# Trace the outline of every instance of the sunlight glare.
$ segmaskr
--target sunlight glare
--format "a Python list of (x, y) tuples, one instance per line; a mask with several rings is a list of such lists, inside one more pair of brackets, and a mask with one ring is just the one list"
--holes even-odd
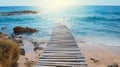
[(66, 0), (51, 0), (47, 2), (45, 6), (44, 4), (42, 7), (50, 10), (55, 10), (62, 9), (66, 6), (68, 6), (72, 3), (70, 1)]

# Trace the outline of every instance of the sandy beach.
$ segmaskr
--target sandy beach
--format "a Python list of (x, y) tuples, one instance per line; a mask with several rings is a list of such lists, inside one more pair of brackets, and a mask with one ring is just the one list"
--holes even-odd
[[(18, 62), (18, 67), (32, 67), (38, 62), (39, 58), (39, 57), (44, 50), (39, 50), (33, 51), (34, 47), (32, 43), (29, 41), (25, 41), (24, 39), (23, 43), (24, 41), (24, 46), (23, 46), (25, 50), (26, 55), (25, 53), (25, 55), (20, 55)], [(44, 42), (43, 40), (39, 41), (44, 44), (40, 44), (39, 47), (45, 48), (46, 43), (44, 39)]]
[[(88, 65), (88, 67), (107, 67), (109, 65), (115, 64), (114, 63), (119, 65), (120, 67), (120, 51), (119, 53), (120, 49), (119, 50), (120, 46), (107, 46), (103, 44), (97, 44), (93, 43), (93, 44), (86, 42), (88, 41), (83, 41), (79, 39), (75, 38), (78, 40), (76, 40), (80, 49), (80, 50), (86, 59), (86, 61)], [(18, 67), (33, 67), (38, 61), (41, 54), (44, 50), (40, 50), (32, 51), (34, 50), (34, 46), (32, 42), (27, 40), (23, 40), (23, 44), (24, 44), (23, 48), (25, 49), (26, 54), (24, 55), (20, 55), (18, 62)], [(47, 41), (49, 39), (44, 39), (46, 40), (41, 40), (40, 43), (39, 47), (44, 48), (46, 47)]]
[[(120, 47), (112, 46), (98, 45), (100, 44), (95, 45), (97, 44), (88, 44), (84, 42), (78, 41), (78, 45), (82, 53), (85, 57), (86, 58), (86, 62), (87, 62), (89, 67), (107, 67), (107, 66), (112, 64), (115, 63), (119, 65), (120, 67), (120, 52), (119, 54), (120, 48), (119, 50)], [(43, 50), (39, 51), (27, 53), (25, 56), (21, 56), (21, 54), (18, 62), (19, 63), (19, 67), (26, 67), (30, 64), (25, 64), (28, 63), (32, 63), (31, 66), (35, 64), (38, 60), (39, 59), (39, 55), (44, 51)], [(90, 59), (92, 58), (96, 60), (98, 60), (98, 62), (94, 62), (94, 61)], [(28, 60), (26, 60), (27, 57)]]
[(19, 66), (18, 64), (18, 67), (31, 67), (36, 64), (38, 60), (41, 53), (42, 53), (42, 49), (41, 51), (32, 52), (27, 54), (24, 56), (20, 55), (18, 62)]
[[(120, 49), (119, 50), (120, 46), (108, 46), (101, 44), (90, 44), (84, 41), (78, 40), (76, 40), (80, 49), (80, 50), (85, 57), (86, 59), (86, 61), (89, 67), (108, 67), (106, 66), (111, 65), (115, 63), (119, 65), (120, 67), (120, 51), (119, 53)], [(44, 50), (36, 50), (38, 51), (33, 52), (35, 51), (29, 51), (28, 54), (27, 52), (25, 56), (20, 55), (20, 57), (18, 61), (19, 67), (28, 67), (29, 65), (32, 66), (37, 63), (38, 60), (40, 55), (43, 51)], [(30, 42), (26, 41), (25, 40), (25, 45), (23, 46), (25, 46), (27, 51), (31, 49), (29, 49), (30, 47), (33, 48), (32, 44)], [(45, 49), (45, 44), (41, 45), (44, 46)], [(29, 47), (29, 48), (26, 47), (30, 46)]]
[[(89, 67), (107, 67), (107, 66), (115, 63), (119, 65), (120, 67), (120, 51), (119, 53), (120, 49), (119, 50), (120, 47), (112, 46), (108, 46), (97, 44), (87, 44), (86, 42), (78, 40), (78, 44), (80, 49), (82, 53), (85, 57)], [(95, 62), (93, 60), (94, 58)]]

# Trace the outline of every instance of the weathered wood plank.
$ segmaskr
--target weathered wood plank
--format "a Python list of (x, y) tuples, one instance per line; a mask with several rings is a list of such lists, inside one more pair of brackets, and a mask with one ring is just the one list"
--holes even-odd
[(74, 65), (78, 65), (82, 64), (86, 65), (86, 63), (82, 62), (48, 62), (44, 61), (46, 62), (41, 61), (38, 63), (44, 63), (48, 64), (49, 63), (54, 64), (58, 63), (61, 64), (65, 64)]
[(65, 64), (53, 63), (55, 64), (51, 63), (44, 63), (39, 65), (51, 66), (62, 67), (72, 67), (76, 66), (81, 67), (87, 67), (87, 64), (83, 65), (85, 64), (72, 65), (73, 64)]
[(80, 53), (80, 51), (44, 51), (44, 53)]
[(49, 53), (50, 54), (45, 53), (41, 55), (46, 55), (53, 56), (51, 55), (60, 56), (77, 56), (78, 55), (79, 56), (81, 54), (66, 54), (64, 53), (65, 54), (60, 53), (62, 54), (56, 53), (58, 54), (52, 53), (51, 54)]
[(78, 58), (83, 59), (84, 59), (84, 57), (40, 57), (40, 59), (80, 59)]
[(47, 46), (44, 51), (40, 57), (39, 61), (35, 67), (87, 67), (87, 64), (85, 63), (85, 59), (83, 55), (81, 54), (80, 49), (79, 49), (77, 44), (74, 38), (70, 32), (68, 30), (66, 26), (62, 25), (58, 26), (56, 26), (53, 32), (52, 31), (51, 37), (48, 43), (47, 42)]
[(70, 58), (75, 57), (82, 57), (77, 55), (78, 56), (76, 56), (64, 55), (61, 56), (57, 55), (54, 56), (52, 55), (47, 56), (49, 55), (43, 55), (40, 57), (72, 57)]

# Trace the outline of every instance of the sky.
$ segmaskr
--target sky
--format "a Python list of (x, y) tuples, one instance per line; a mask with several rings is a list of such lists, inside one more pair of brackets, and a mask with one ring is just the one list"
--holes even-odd
[(76, 5), (120, 5), (120, 0), (0, 0), (0, 6), (42, 6), (51, 5), (53, 6), (58, 5), (56, 6), (61, 5), (67, 6)]

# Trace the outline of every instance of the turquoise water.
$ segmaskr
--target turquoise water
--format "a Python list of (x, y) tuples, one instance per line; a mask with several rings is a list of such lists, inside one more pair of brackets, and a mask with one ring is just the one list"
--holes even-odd
[(0, 28), (4, 27), (8, 27), (7, 28), (6, 30), (0, 30), (2, 32), (7, 34), (11, 34), (13, 33), (12, 28), (14, 28), (16, 26), (26, 26), (35, 28), (39, 29), (39, 32), (27, 36), (31, 36), (30, 38), (35, 40), (39, 40), (39, 39), (48, 37), (51, 33), (56, 23), (61, 23), (66, 25), (70, 30), (76, 38), (76, 39), (80, 39), (87, 42), (87, 43), (91, 43), (95, 44), (97, 43), (112, 46), (120, 46), (120, 6), (82, 6), (66, 7), (60, 10), (50, 10), (39, 8), (33, 7), (19, 6), (16, 6), (12, 7), (0, 7), (0, 12), (9, 12), (13, 11), (30, 10), (36, 10), (41, 12), (38, 14), (26, 14), (18, 15), (4, 16), (0, 16)]

